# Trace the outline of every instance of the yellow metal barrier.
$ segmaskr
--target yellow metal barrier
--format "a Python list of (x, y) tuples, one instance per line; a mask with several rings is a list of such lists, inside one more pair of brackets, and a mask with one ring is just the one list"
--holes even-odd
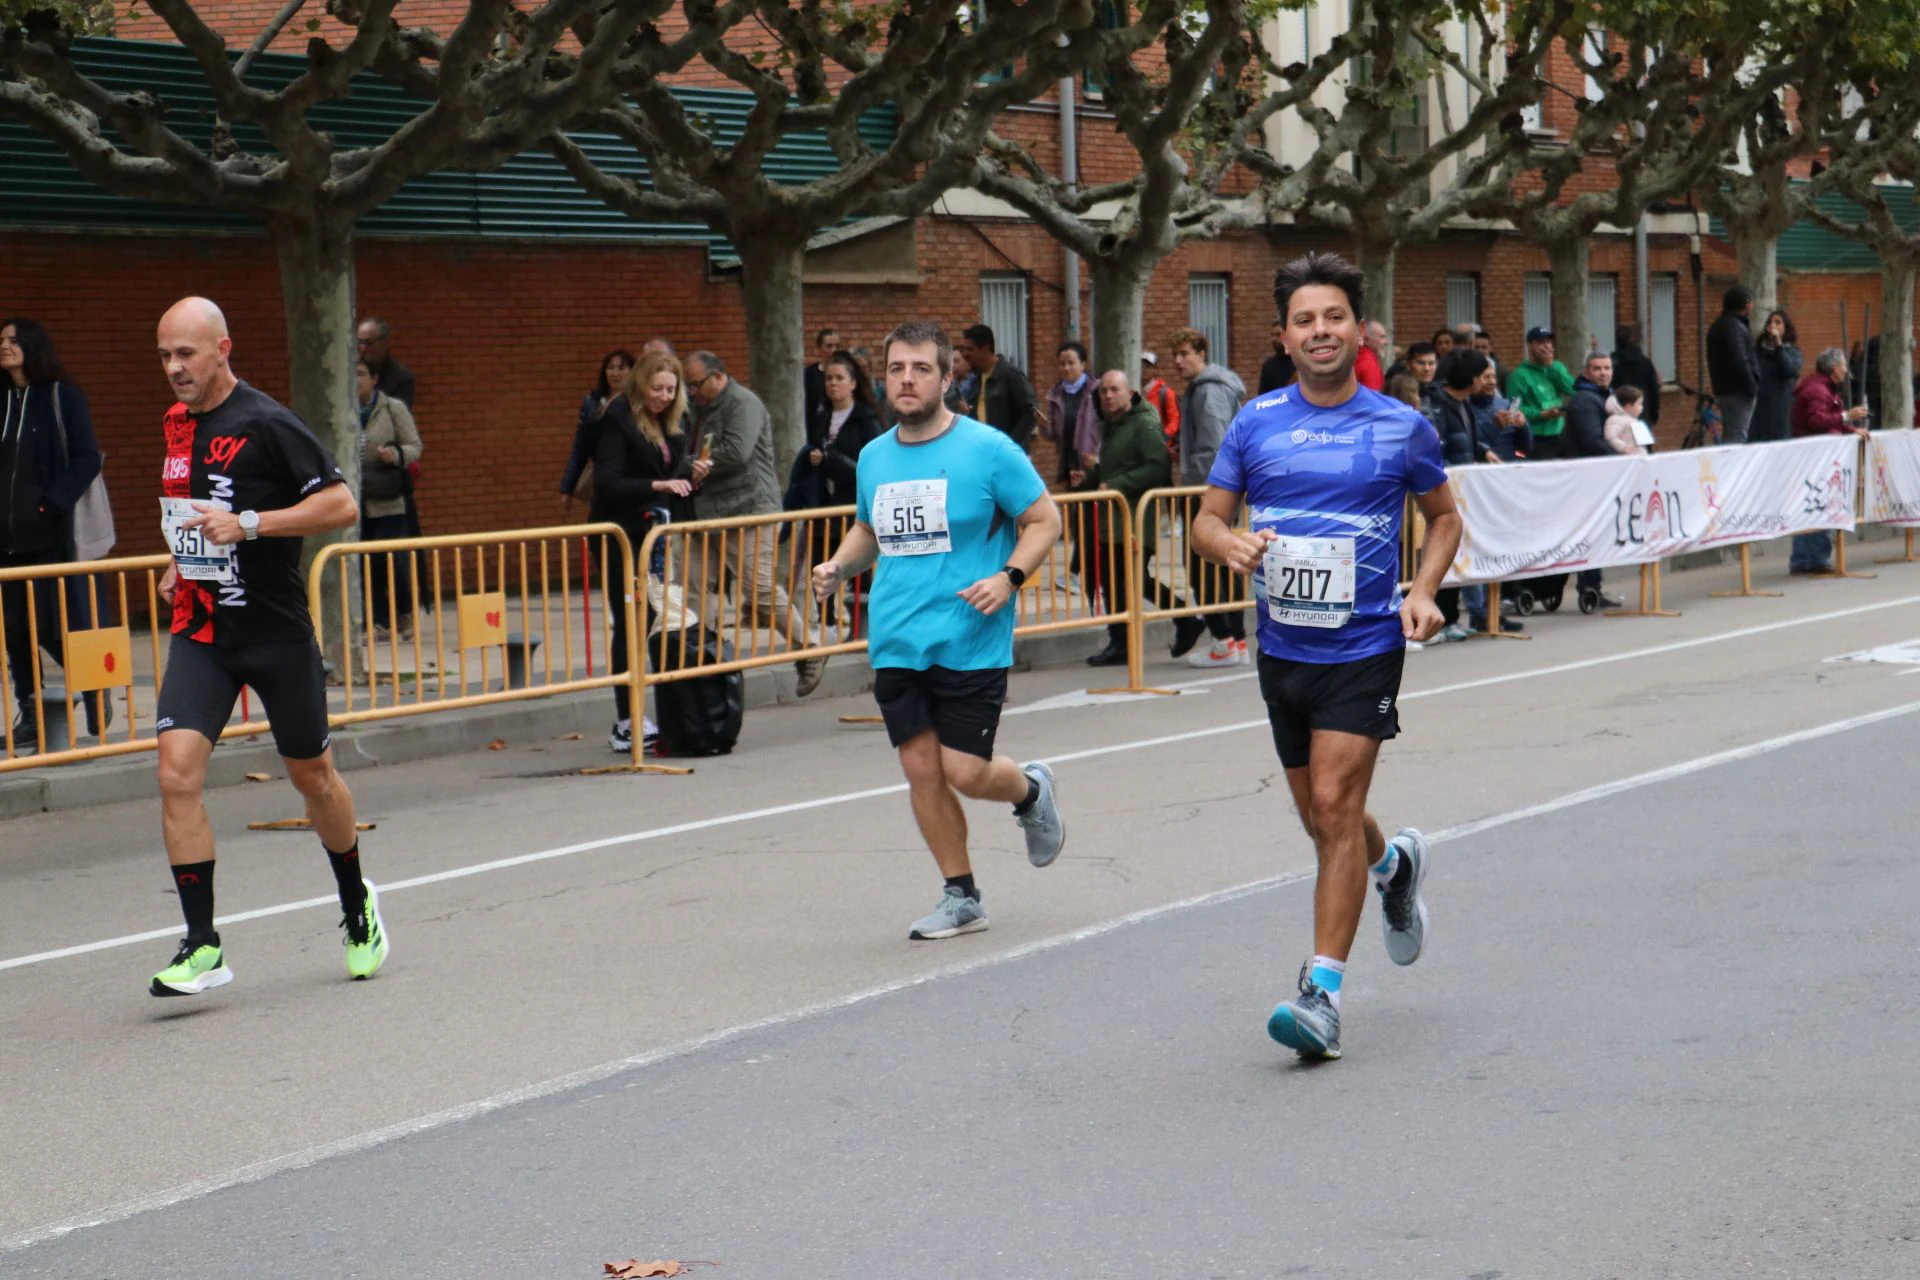
[[(1143, 674), (1144, 627), (1149, 620), (1191, 618), (1246, 610), (1254, 605), (1249, 579), (1201, 557), (1191, 546), (1190, 529), (1207, 486), (1185, 486), (1150, 490), (1139, 499), (1133, 524), (1137, 534), (1130, 569), (1132, 579), (1128, 683), (1129, 692), (1160, 692), (1145, 685)], [(1243, 503), (1239, 527), (1245, 528), (1246, 509)], [(1157, 563), (1160, 577), (1153, 575)]]
[[(12, 645), (0, 644), (0, 686), (17, 702), (30, 702), (31, 729), (40, 749), (28, 755), (16, 738), (11, 710), (0, 719), (0, 772), (117, 755), (155, 748), (157, 739), (147, 734), (138, 699), (133, 621), (140, 611), (150, 620), (147, 669), (156, 689), (164, 663), (160, 640), (172, 616), (159, 597), (158, 582), (171, 562), (165, 555), (0, 568), (0, 636), (30, 636), (24, 672), (10, 667)], [(101, 723), (92, 746), (79, 746), (80, 722), (114, 714), (113, 697), (120, 690), (123, 707), (116, 727)], [(54, 655), (62, 671), (61, 696), (48, 716), (48, 668), (42, 652)], [(64, 722), (64, 745), (54, 730)]]
[[(352, 620), (351, 658), (338, 673), (344, 687), (344, 708), (329, 715), (334, 726), (626, 685), (635, 700), (641, 695), (631, 593), (623, 587), (634, 580), (632, 545), (619, 525), (604, 524), (330, 544), (317, 553), (308, 574), (309, 607), (324, 651), (329, 603), (338, 604), (332, 616)], [(633, 763), (639, 765), (643, 738), (636, 733)]]
[[(661, 525), (650, 531), (638, 554), (650, 570), (647, 589), (636, 597), (646, 648), (646, 683), (655, 684), (864, 651), (865, 576), (845, 589), (846, 600), (818, 600), (811, 590), (811, 568), (831, 556), (855, 520), (856, 508), (844, 506)], [(1118, 492), (1096, 491), (1053, 495), (1063, 518), (1063, 537), (1015, 599), (1017, 638), (1129, 622), (1128, 601), (1133, 593), (1131, 512)], [(709, 652), (695, 639), (704, 631), (722, 646)]]

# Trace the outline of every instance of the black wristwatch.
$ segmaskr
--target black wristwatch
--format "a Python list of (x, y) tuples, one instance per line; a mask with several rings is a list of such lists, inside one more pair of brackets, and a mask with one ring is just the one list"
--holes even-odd
[(1013, 565), (1009, 564), (1004, 566), (1001, 572), (1008, 577), (1013, 588), (1016, 592), (1022, 588), (1027, 578), (1026, 573)]

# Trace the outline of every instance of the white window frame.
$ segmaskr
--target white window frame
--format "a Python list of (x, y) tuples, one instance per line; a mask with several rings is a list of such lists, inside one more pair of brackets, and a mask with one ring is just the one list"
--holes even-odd
[[(1231, 354), (1231, 277), (1226, 273), (1189, 273), (1189, 325), (1208, 338), (1210, 362), (1230, 366)], [(1217, 300), (1217, 316), (1205, 310)]]
[[(1615, 328), (1618, 322), (1618, 278), (1611, 274), (1589, 274), (1586, 284), (1585, 309), (1589, 333), (1590, 351), (1611, 352)], [(1584, 363), (1588, 352), (1574, 353), (1577, 359)]]
[(1010, 271), (985, 271), (979, 277), (981, 322), (994, 331), (996, 354), (1024, 372), (1030, 370), (1030, 289), (1026, 274)]
[[(1588, 27), (1583, 37), (1584, 51), (1589, 60), (1596, 60), (1605, 55), (1609, 46), (1609, 36), (1605, 27)], [(1583, 73), (1585, 97), (1591, 102), (1598, 102), (1603, 96), (1602, 86), (1592, 75)]]
[(1552, 275), (1547, 272), (1527, 272), (1523, 280), (1523, 333), (1537, 327), (1552, 330)]
[(1464, 324), (1478, 325), (1480, 320), (1480, 279), (1478, 273), (1450, 273), (1446, 278), (1446, 323), (1448, 328), (1452, 329)]
[(1678, 317), (1679, 277), (1677, 273), (1655, 273), (1649, 278), (1649, 331), (1645, 349), (1665, 383), (1677, 383)]

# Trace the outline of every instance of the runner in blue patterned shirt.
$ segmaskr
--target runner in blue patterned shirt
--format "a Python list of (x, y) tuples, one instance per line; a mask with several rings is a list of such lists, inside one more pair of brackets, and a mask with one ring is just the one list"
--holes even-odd
[[(1310, 254), (1280, 269), (1274, 295), (1298, 369), (1299, 383), (1257, 398), (1239, 411), (1216, 458), (1192, 533), (1201, 556), (1252, 576), (1258, 609), (1259, 684), (1298, 812), (1318, 855), (1314, 956), (1301, 970), (1298, 998), (1276, 1007), (1267, 1027), (1274, 1039), (1309, 1058), (1339, 1058), (1340, 988), (1370, 876), (1382, 899), (1384, 939), (1390, 958), (1403, 966), (1419, 958), (1428, 916), (1420, 890), (1430, 860), (1425, 840), (1411, 827), (1387, 841), (1365, 805), (1381, 742), (1398, 734), (1397, 706), (1406, 644), (1430, 638), (1444, 622), (1434, 596), (1462, 534), (1436, 431), (1418, 410), (1358, 385), (1354, 370), (1362, 338), (1363, 276), (1334, 255)], [(1411, 491), (1428, 523), (1419, 574), (1403, 598), (1398, 550), (1406, 494)], [(1233, 530), (1243, 500), (1249, 508), (1249, 531)]]

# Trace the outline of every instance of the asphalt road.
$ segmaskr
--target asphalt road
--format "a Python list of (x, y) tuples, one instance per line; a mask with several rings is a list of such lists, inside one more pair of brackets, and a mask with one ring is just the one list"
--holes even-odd
[(1910, 1063), (1920, 1048), (1910, 827), (1920, 685), (1899, 662), (1830, 662), (1920, 636), (1920, 576), (1902, 567), (1871, 582), (1807, 584), (1784, 600), (1703, 601), (1710, 573), (1669, 582), (1684, 619), (1546, 619), (1535, 643), (1448, 646), (1410, 660), (1405, 736), (1389, 748), (1374, 793), (1382, 820), (1439, 830), (1432, 949), (1413, 970), (1387, 965), (1370, 911), (1346, 988), (1345, 1061), (1304, 1069), (1264, 1038), (1264, 1020), (1309, 946), (1308, 848), (1294, 826), (1248, 680), (1228, 680), (1169, 698), (1080, 706), (1081, 672), (1023, 676), (1001, 738), (1016, 753), (1055, 758), (1072, 827), (1061, 863), (1032, 872), (1005, 815), (975, 809), (976, 857), (995, 928), (951, 943), (909, 947), (903, 934), (938, 886), (893, 784), (883, 739), (831, 721), (854, 703), (759, 716), (743, 751), (686, 779), (572, 779), (591, 743), (515, 744), (503, 753), (360, 774), (370, 872), (399, 887), (385, 899), (395, 958), (374, 984), (345, 983), (327, 908), (295, 906), (329, 887), (309, 837), (248, 835), (242, 820), (294, 811), (278, 786), (217, 800), (223, 912), (275, 912), (224, 927), (237, 982), (204, 1000), (154, 1003), (141, 988), (172, 944), (113, 941), (173, 922), (149, 805), (34, 818), (0, 827), (0, 1046), (2, 1276), (589, 1276), (627, 1256), (720, 1260), (717, 1276), (1896, 1276), (1920, 1274)]

